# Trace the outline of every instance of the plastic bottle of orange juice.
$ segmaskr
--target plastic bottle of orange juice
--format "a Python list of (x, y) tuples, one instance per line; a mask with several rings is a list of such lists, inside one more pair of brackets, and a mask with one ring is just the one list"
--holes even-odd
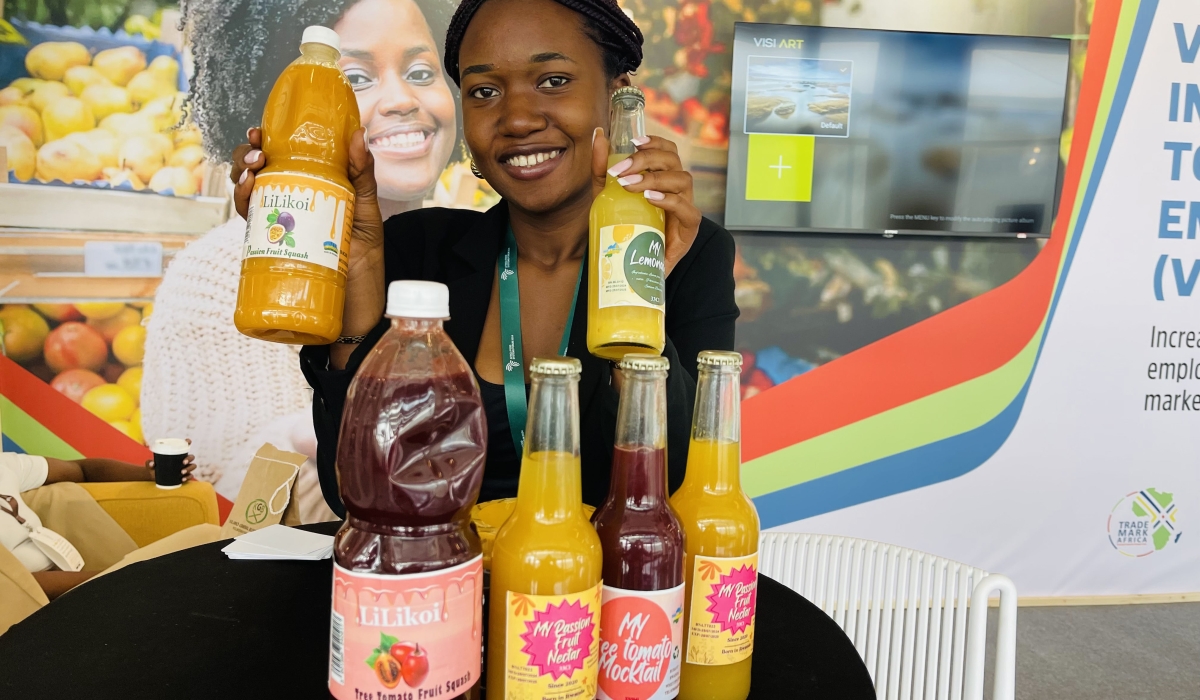
[(582, 365), (574, 358), (534, 359), (530, 369), (532, 384), (525, 442), (515, 510), (496, 534), (491, 556), (486, 693), (488, 698), (594, 698), (597, 691), (600, 637), (602, 556), (600, 541), (583, 509), (580, 471), (578, 383)]
[(267, 158), (266, 166), (258, 173), (250, 200), (235, 324), (242, 333), (260, 339), (295, 344), (324, 344), (336, 340), (341, 330), (354, 195), (347, 175), (349, 139), (360, 126), (359, 111), (352, 88), (339, 66), (339, 38), (332, 29), (313, 25), (304, 30), (300, 56), (282, 72), (271, 92), (262, 119), (262, 148)]
[[(640, 193), (628, 192), (609, 174), (604, 188), (593, 202), (590, 212), (588, 349), (593, 355), (619, 361), (626, 353), (651, 351), (659, 355), (665, 344), (665, 315), (664, 212), (652, 204)], [(612, 96), (609, 167), (633, 155), (636, 149), (633, 139), (644, 136), (644, 95), (638, 88), (630, 86), (617, 89)]]
[(698, 354), (699, 374), (685, 481), (670, 501), (683, 524), (685, 535), (684, 661), (678, 700), (746, 700), (749, 693), (757, 591), (759, 522), (755, 507), (740, 485), (740, 354), (731, 352), (705, 351)]

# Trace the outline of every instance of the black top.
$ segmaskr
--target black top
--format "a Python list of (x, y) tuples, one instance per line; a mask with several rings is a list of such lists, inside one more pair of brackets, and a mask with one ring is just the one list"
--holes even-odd
[[(499, 252), (508, 226), (507, 204), (502, 202), (485, 213), (445, 208), (418, 209), (389, 218), (385, 223), (384, 254), (386, 282), (409, 279), (443, 282), (450, 288), (450, 317), (444, 328), (470, 365), (474, 366), (492, 290)], [(697, 376), (696, 357), (701, 350), (733, 350), (737, 307), (734, 300), (734, 240), (727, 230), (704, 218), (694, 243), (666, 280), (666, 345), (662, 354), (671, 361), (667, 385), (669, 487), (674, 490), (683, 482)], [(619, 393), (611, 385), (609, 364), (587, 352), (588, 277), (586, 264), (566, 354), (583, 362), (580, 384), (581, 450), (583, 501), (597, 507), (607, 495)], [(344, 515), (335, 473), (338, 434), (344, 402), (353, 375), (390, 324), (383, 318), (340, 370), (330, 370), (328, 346), (308, 346), (300, 353), (302, 370), (314, 390), (313, 413), (318, 446), (318, 470), (324, 497), (336, 514)], [(495, 498), (516, 496), (516, 482), (499, 475), (493, 480), (490, 463), (485, 469), (483, 491)], [(509, 440), (507, 420), (499, 426), (488, 411), (489, 439)]]
[[(85, 698), (95, 700), (254, 698), (329, 699), (328, 684), (332, 561), (230, 561), (221, 551), (224, 541), (136, 563), (77, 587), (0, 636), (0, 698), (49, 700)], [(765, 576), (760, 575), (750, 700), (874, 700), (871, 678), (851, 642), (831, 617), (796, 593)], [(332, 535), (342, 523), (325, 523), (301, 528)], [(488, 620), (485, 595), (484, 624)]]
[[(504, 386), (488, 382), (476, 374), (488, 426), (488, 441), (486, 457), (486, 466), (487, 478), (481, 487), (479, 501), (483, 502), (512, 496), (517, 489), (521, 458), (514, 445), (509, 427), (506, 396)], [(530, 385), (526, 385), (527, 398)]]

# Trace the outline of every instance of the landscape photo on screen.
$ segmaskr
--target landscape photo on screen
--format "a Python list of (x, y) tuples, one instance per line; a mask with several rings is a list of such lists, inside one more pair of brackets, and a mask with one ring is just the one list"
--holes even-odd
[(853, 66), (852, 61), (823, 59), (765, 56), (748, 56), (745, 119), (745, 133), (833, 136), (845, 137), (849, 135), (849, 123)]

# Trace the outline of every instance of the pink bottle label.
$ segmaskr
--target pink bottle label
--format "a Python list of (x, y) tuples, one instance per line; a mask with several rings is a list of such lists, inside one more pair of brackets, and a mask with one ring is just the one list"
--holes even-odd
[(397, 700), (435, 700), (456, 697), (479, 681), (481, 666), (482, 600), (482, 556), (455, 567), (426, 573), (397, 576), (352, 572), (334, 564), (329, 690), (337, 700), (360, 700), (364, 698), (393, 698)]
[(676, 588), (658, 591), (633, 591), (604, 586), (600, 633), (601, 640), (598, 700), (669, 700), (678, 694), (680, 678), (682, 626), (685, 586), (681, 584)]

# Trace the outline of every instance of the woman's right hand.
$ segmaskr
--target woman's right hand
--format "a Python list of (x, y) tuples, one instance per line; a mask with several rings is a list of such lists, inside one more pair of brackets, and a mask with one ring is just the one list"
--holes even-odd
[[(371, 251), (383, 249), (383, 224), (378, 202), (373, 157), (366, 145), (365, 130), (359, 129), (350, 137), (348, 176), (355, 190), (352, 242), (350, 247), (351, 269), (355, 267), (353, 259)], [(234, 194), (234, 204), (237, 212), (243, 219), (247, 218), (250, 196), (254, 188), (255, 174), (266, 165), (266, 158), (261, 149), (262, 137), (260, 128), (252, 127), (247, 133), (249, 143), (243, 144), (234, 149), (231, 173), (231, 178), (235, 185)]]

